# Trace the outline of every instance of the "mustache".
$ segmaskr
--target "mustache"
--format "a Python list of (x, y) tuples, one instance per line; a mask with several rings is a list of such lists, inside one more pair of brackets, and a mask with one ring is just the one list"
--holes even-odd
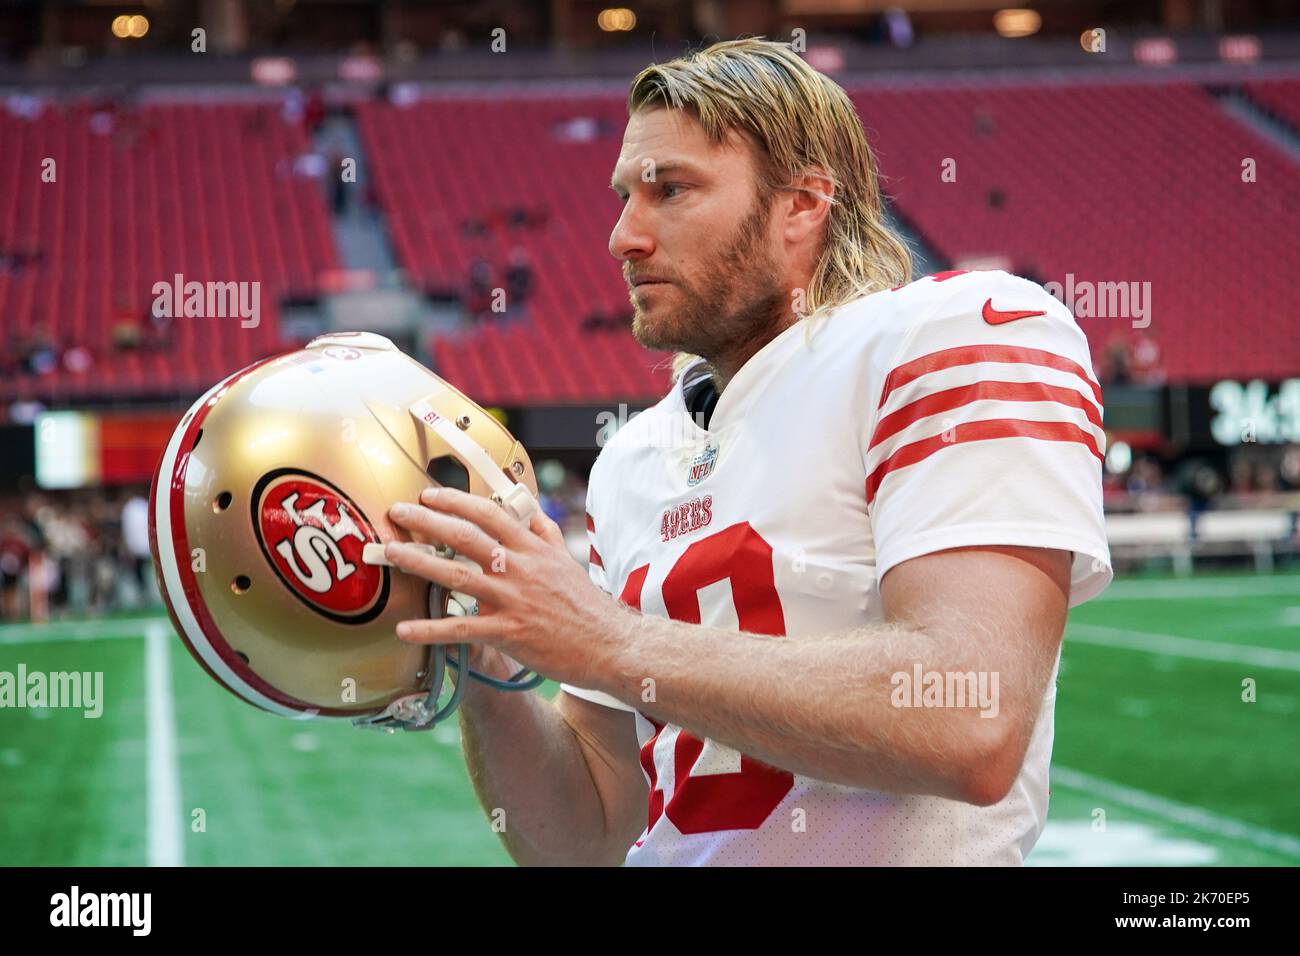
[(645, 270), (633, 272), (632, 270), (625, 268), (623, 272), (626, 284), (631, 287), (644, 279), (653, 279), (661, 281), (676, 282), (680, 281), (675, 275), (658, 270)]

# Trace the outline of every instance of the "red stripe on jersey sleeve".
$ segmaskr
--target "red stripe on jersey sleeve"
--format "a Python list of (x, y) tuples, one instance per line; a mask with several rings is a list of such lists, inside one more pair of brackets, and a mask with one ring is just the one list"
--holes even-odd
[(952, 438), (946, 441), (944, 435), (938, 435), (902, 446), (879, 465), (866, 479), (866, 495), (868, 503), (872, 501), (885, 477), (891, 472), (918, 463), (938, 451), (960, 443), (1012, 437), (1023, 437), (1051, 441), (1078, 442), (1085, 445), (1096, 458), (1105, 460), (1093, 435), (1076, 425), (1063, 422), (1043, 422), (1015, 419), (995, 419), (959, 424), (952, 431)]
[(929, 373), (943, 369), (984, 362), (1012, 363), (1037, 365), (1077, 375), (1094, 395), (1098, 404), (1103, 404), (1100, 386), (1090, 378), (1084, 368), (1068, 358), (1043, 350), (1001, 345), (976, 345), (951, 348), (930, 353), (896, 367), (888, 374), (878, 407), (883, 407), (893, 391)]
[(589, 555), (589, 563), (597, 567), (604, 568), (603, 561), (594, 546), (591, 545)]
[(594, 520), (590, 513), (586, 513), (586, 527), (589, 532), (595, 532), (595, 525)]
[(982, 381), (966, 385), (954, 387), (923, 396), (882, 418), (878, 423), (868, 447), (868, 451), (922, 418), (953, 410), (980, 400), (992, 400), (1012, 402), (1055, 402), (1082, 410), (1090, 421), (1100, 429), (1102, 425), (1101, 415), (1096, 405), (1089, 401), (1075, 389), (1038, 382), (1023, 382)]

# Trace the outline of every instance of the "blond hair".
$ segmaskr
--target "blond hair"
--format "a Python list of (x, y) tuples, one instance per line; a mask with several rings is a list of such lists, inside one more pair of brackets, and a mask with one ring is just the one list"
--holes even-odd
[[(732, 130), (748, 135), (759, 147), (761, 193), (790, 188), (795, 177), (812, 171), (827, 174), (834, 185), (824, 244), (805, 298), (803, 316), (812, 320), (857, 297), (910, 282), (912, 265), (909, 250), (885, 221), (878, 181), (878, 166), (852, 103), (842, 88), (807, 64), (785, 44), (756, 37), (723, 42), (644, 69), (633, 79), (627, 101), (628, 113), (663, 107), (689, 110), (714, 144), (723, 144)], [(697, 357), (680, 352), (673, 360), (674, 378)]]

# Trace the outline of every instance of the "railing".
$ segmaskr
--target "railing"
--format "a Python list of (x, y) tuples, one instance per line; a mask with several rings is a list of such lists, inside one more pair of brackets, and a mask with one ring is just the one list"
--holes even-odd
[(1198, 557), (1244, 557), (1252, 560), (1259, 572), (1272, 571), (1277, 556), (1300, 553), (1300, 511), (1281, 509), (1251, 509), (1111, 514), (1106, 515), (1107, 534), (1113, 561), (1118, 566), (1169, 557), (1178, 574), (1190, 574)]

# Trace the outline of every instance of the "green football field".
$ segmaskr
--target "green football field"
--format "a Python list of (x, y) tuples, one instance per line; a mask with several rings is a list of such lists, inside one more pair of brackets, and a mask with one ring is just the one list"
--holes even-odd
[[(510, 862), (473, 797), (461, 760), (455, 722), (427, 734), (380, 735), (342, 725), (286, 721), (259, 712), (221, 691), (191, 660), (163, 617), (132, 617), (0, 628), (0, 672), (102, 671), (105, 703), (98, 719), (59, 709), (0, 708), (0, 863), (8, 865), (363, 865), (496, 865)], [(1300, 573), (1118, 580), (1102, 598), (1072, 612), (1059, 682), (1050, 818), (1030, 864), (1300, 865)]]

